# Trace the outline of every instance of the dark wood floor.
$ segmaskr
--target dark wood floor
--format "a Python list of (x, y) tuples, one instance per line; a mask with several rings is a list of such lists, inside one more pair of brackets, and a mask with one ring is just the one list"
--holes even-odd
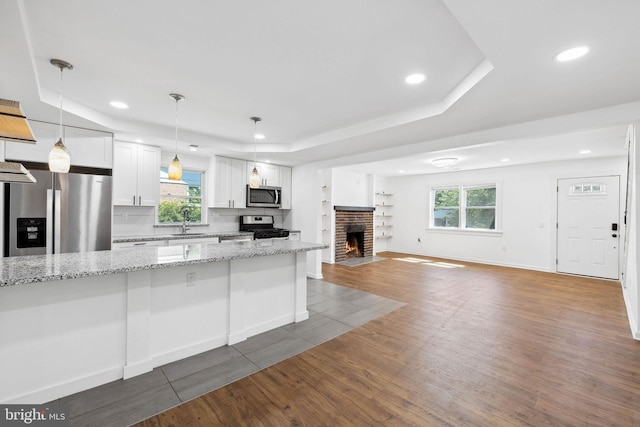
[(386, 252), (386, 260), (356, 267), (323, 265), (324, 280), (409, 303), (403, 307), (292, 358), (138, 424), (142, 426), (172, 426), (249, 425), (253, 426), (320, 425), (476, 425), (480, 426), (547, 425), (640, 425), (640, 343), (631, 337), (620, 286), (617, 282), (435, 259), (442, 262), (419, 262), (424, 258)]

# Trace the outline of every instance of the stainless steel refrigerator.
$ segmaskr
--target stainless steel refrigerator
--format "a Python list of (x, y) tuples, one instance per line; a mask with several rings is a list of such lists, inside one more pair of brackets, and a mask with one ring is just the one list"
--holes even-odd
[(38, 183), (30, 184), (5, 184), (4, 235), (4, 256), (15, 256), (109, 250), (111, 245), (112, 179), (110, 170), (84, 168), (65, 174), (52, 173), (47, 170), (33, 170), (48, 167), (40, 164), (29, 164), (28, 167)]

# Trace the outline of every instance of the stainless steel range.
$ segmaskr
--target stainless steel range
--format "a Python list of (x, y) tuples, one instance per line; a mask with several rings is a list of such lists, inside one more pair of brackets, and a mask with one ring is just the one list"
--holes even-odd
[(249, 215), (240, 216), (240, 231), (254, 232), (254, 239), (262, 239), (275, 238), (286, 239), (289, 235), (289, 230), (278, 228), (274, 228), (274, 217), (270, 215), (261, 215), (259, 216)]

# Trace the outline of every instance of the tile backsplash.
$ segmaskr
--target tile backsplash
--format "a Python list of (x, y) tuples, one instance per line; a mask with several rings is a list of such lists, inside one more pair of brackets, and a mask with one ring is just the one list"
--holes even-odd
[[(180, 226), (156, 225), (155, 208), (140, 206), (113, 206), (113, 224), (112, 233), (113, 237), (164, 235), (179, 232)], [(221, 209), (208, 208), (207, 213), (207, 225), (190, 225), (190, 227), (196, 227), (198, 232), (222, 232), (239, 230), (239, 215), (274, 215), (274, 227), (287, 228), (289, 210), (259, 208), (237, 209)]]

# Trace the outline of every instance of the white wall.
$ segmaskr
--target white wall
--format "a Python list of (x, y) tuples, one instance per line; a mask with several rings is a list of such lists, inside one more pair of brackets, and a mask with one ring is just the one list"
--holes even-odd
[(371, 175), (353, 172), (340, 169), (333, 169), (332, 174), (333, 202), (333, 206), (358, 206), (369, 207), (373, 205), (372, 196), (372, 184), (373, 178)]
[[(437, 174), (387, 178), (386, 189), (394, 194), (394, 237), (388, 241), (388, 250), (394, 251), (547, 271), (555, 271), (556, 250), (555, 246), (556, 196), (557, 179), (562, 178), (605, 175), (621, 175), (621, 184), (626, 181), (626, 158), (609, 158), (601, 159), (569, 161)], [(431, 187), (456, 184), (480, 184), (497, 183), (499, 187), (498, 196), (501, 200), (502, 232), (493, 234), (429, 230), (429, 195)]]
[(628, 137), (630, 146), (629, 161), (629, 197), (627, 209), (626, 239), (626, 252), (624, 273), (622, 280), (624, 297), (631, 329), (634, 338), (640, 340), (640, 320), (639, 316), (640, 306), (640, 294), (638, 288), (638, 266), (640, 263), (640, 251), (638, 251), (638, 224), (640, 224), (640, 212), (638, 212), (638, 199), (637, 190), (640, 185), (640, 175), (638, 172), (638, 165), (640, 161), (640, 150), (637, 149), (636, 142), (636, 130), (635, 126), (630, 126)]
[[(322, 216), (321, 218), (322, 208), (322, 173), (318, 168), (312, 165), (305, 165), (293, 167), (292, 172), (292, 209), (290, 214), (291, 228), (297, 230), (301, 230), (301, 240), (309, 242), (322, 242), (321, 230)], [(322, 256), (321, 251), (312, 251), (307, 253), (307, 276), (315, 278), (322, 279)]]

